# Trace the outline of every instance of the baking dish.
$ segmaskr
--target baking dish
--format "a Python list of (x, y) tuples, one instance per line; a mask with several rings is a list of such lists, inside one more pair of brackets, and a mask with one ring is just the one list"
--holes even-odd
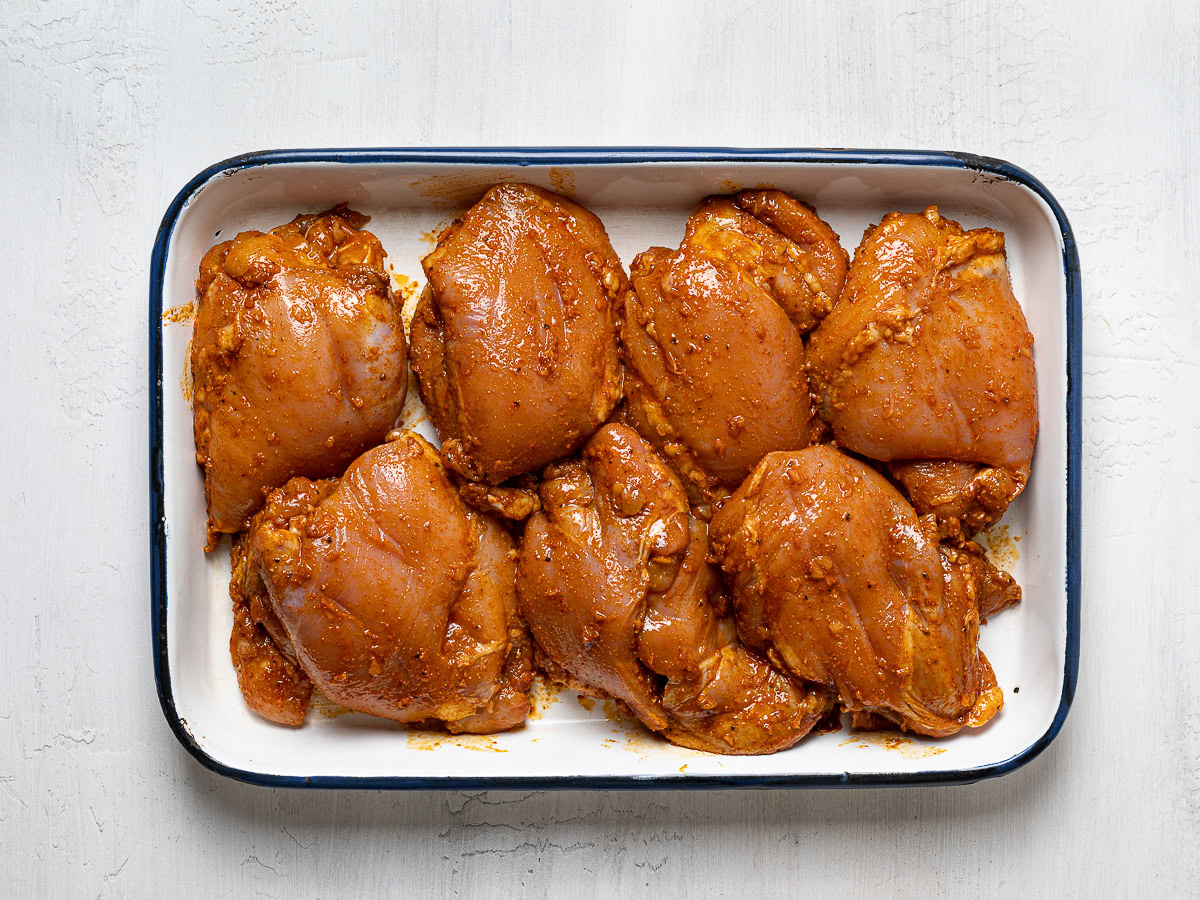
[[(167, 209), (153, 249), (150, 280), (150, 454), (151, 618), (156, 685), (166, 720), (187, 750), (213, 771), (259, 785), (379, 788), (568, 788), (850, 786), (964, 783), (1008, 773), (1035, 757), (1055, 738), (1069, 710), (1077, 674), (1080, 606), (1080, 279), (1074, 238), (1060, 205), (1038, 180), (1009, 163), (962, 154), (904, 151), (683, 149), (271, 150), (216, 163), (186, 184)], [(251, 228), (264, 229), (344, 201), (373, 218), (369, 227), (384, 243), (399, 286), (421, 283), (420, 261), (437, 231), (498, 181), (527, 181), (573, 196), (600, 216), (625, 264), (649, 245), (677, 246), (687, 214), (703, 196), (769, 184), (814, 204), (852, 253), (864, 229), (892, 209), (916, 211), (931, 203), (967, 227), (992, 226), (1006, 233), (1013, 284), (1035, 338), (1041, 426), (1029, 487), (989, 537), (995, 556), (1023, 585), (1025, 600), (983, 627), (981, 641), (1005, 692), (1006, 707), (989, 726), (940, 741), (895, 733), (813, 735), (788, 751), (764, 757), (721, 757), (675, 747), (571, 692), (541, 689), (535, 715), (522, 730), (482, 738), (415, 731), (360, 715), (313, 714), (301, 729), (282, 728), (257, 717), (243, 704), (229, 657), (228, 544), (205, 556), (203, 479), (195, 463), (185, 366), (191, 329), (186, 314), (200, 257), (214, 243)], [(416, 402), (411, 401), (404, 418), (434, 437)]]

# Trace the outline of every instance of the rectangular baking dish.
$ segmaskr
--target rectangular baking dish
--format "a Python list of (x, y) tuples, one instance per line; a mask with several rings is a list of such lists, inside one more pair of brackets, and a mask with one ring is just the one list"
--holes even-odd
[[(1073, 233), (1059, 204), (1038, 180), (1009, 163), (969, 155), (913, 151), (624, 149), (428, 150), (276, 150), (242, 156), (211, 166), (183, 187), (166, 211), (153, 251), (150, 284), (150, 449), (151, 620), (156, 684), (166, 720), (185, 748), (209, 769), (257, 785), (335, 788), (587, 788), (891, 786), (972, 782), (1010, 772), (1039, 755), (1061, 729), (1073, 697), (1078, 661), (1080, 602), (1080, 277)], [(203, 554), (205, 510), (202, 477), (195, 460), (185, 367), (191, 330), (187, 315), (200, 258), (211, 245), (246, 229), (265, 229), (345, 201), (373, 218), (369, 227), (385, 244), (398, 286), (423, 282), (420, 259), (432, 247), (432, 235), (499, 181), (526, 181), (572, 196), (600, 215), (624, 264), (650, 245), (678, 246), (687, 213), (706, 195), (759, 186), (779, 187), (813, 204), (852, 253), (864, 229), (891, 210), (918, 211), (932, 203), (967, 227), (991, 226), (1005, 232), (1014, 288), (1035, 337), (1041, 427), (1029, 487), (989, 538), (995, 557), (1024, 587), (1024, 601), (983, 627), (981, 642), (1005, 692), (1005, 708), (987, 727), (938, 741), (911, 735), (839, 733), (811, 736), (789, 751), (763, 757), (721, 757), (675, 747), (571, 692), (540, 688), (535, 715), (522, 730), (485, 737), (424, 733), (356, 714), (313, 713), (301, 729), (282, 728), (257, 717), (242, 703), (229, 655), (228, 542), (211, 556)], [(405, 421), (422, 421), (419, 401), (409, 401)]]

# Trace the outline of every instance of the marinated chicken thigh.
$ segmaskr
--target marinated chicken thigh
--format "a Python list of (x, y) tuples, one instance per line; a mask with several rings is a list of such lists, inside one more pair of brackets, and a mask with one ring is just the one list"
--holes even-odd
[(333, 701), (350, 709), (403, 722), (441, 721), (451, 732), (494, 732), (520, 725), (528, 714), (532, 659), (529, 638), (515, 604), (515, 542), (494, 519), (465, 505), (445, 472), (435, 448), (413, 432), (404, 432), (358, 458), (341, 478), (318, 482), (298, 478), (272, 493), (250, 528), (245, 549), (235, 560), (234, 582), (240, 586), (245, 613), (235, 608), (234, 660), (248, 704), (271, 719), (293, 725), (302, 720), (307, 697), (300, 672)]
[(801, 680), (835, 688), (843, 706), (861, 724), (879, 717), (925, 735), (942, 736), (987, 722), (1004, 703), (991, 667), (977, 645), (981, 596), (995, 604), (981, 560), (966, 553), (944, 558), (929, 520), (922, 521), (901, 495), (881, 474), (829, 447), (820, 445), (793, 452), (769, 454), (712, 520), (714, 551), (730, 581), (741, 639), (762, 653), (773, 653)]
[(563, 197), (530, 185), (502, 184), (495, 187), (442, 234), (437, 246), (423, 261), (429, 284), (421, 297), (412, 326), (412, 362), (426, 407), (440, 436), (445, 465), (470, 481), (498, 484), (515, 475), (536, 470), (578, 449), (607, 418), (622, 395), (622, 380), (616, 340), (615, 305), (629, 284), (601, 223), (592, 213)]
[(719, 575), (708, 561), (707, 525), (691, 515), (681, 483), (647, 443), (623, 424), (608, 424), (595, 435), (578, 458), (547, 468), (541, 487), (543, 509), (527, 522), (520, 549), (517, 584), (519, 600), (539, 652), (538, 660), (553, 678), (587, 694), (618, 699), (650, 728), (682, 746), (728, 754), (770, 753), (788, 747), (809, 732), (830, 705), (832, 697), (822, 690), (809, 691), (739, 644), (728, 610), (728, 601)]
[[(305, 721), (312, 691), (312, 682), (299, 666), (289, 640), (272, 610), (259, 569), (248, 552), (246, 532), (234, 536), (231, 554), (232, 571), (230, 594), (233, 604), (234, 623), (230, 640), (230, 653), (243, 697), (250, 708), (269, 720), (280, 724), (298, 726)], [(315, 499), (317, 491), (326, 490), (331, 482), (315, 483), (313, 491), (289, 495), (287, 503), (298, 512), (306, 499)]]
[[(191, 359), (197, 461), (204, 467), (209, 549), (233, 532), (230, 653), (247, 706), (274, 723), (302, 725), (315, 689), (342, 707), (404, 723), (436, 724), (456, 733), (500, 732), (525, 722), (535, 662), (553, 680), (617, 705), (678, 746), (722, 754), (768, 754), (794, 745), (827, 717), (848, 712), (856, 728), (894, 727), (940, 738), (990, 721), (1004, 698), (978, 640), (981, 620), (1021, 600), (1021, 590), (970, 537), (997, 522), (1027, 483), (1038, 426), (1033, 340), (1010, 283), (1002, 233), (964, 229), (929, 206), (922, 214), (891, 213), (865, 234), (852, 262), (814, 209), (778, 189), (707, 198), (690, 215), (679, 249), (648, 248), (626, 275), (598, 217), (569, 199), (527, 184), (498, 184), (445, 231), (423, 262), (427, 280), (406, 339), (400, 311), (367, 219), (343, 206), (214, 246), (201, 262)], [(424, 404), (442, 441), (440, 452), (413, 431), (391, 431), (405, 401), (409, 352)], [(519, 546), (498, 516), (524, 521)]]
[(1021, 493), (1028, 478), (1028, 464), (1012, 470), (975, 463), (946, 460), (906, 460), (887, 464), (888, 473), (903, 489), (919, 514), (935, 515), (941, 537), (947, 538), (966, 538), (988, 528), (1000, 520), (1011, 503)]
[(1008, 573), (996, 567), (987, 557), (984, 548), (975, 541), (955, 538), (941, 541), (938, 546), (944, 568), (950, 578), (965, 589), (969, 597), (974, 599), (979, 609), (981, 622), (985, 622), (991, 616), (1020, 602), (1022, 598), (1022, 590)]
[(768, 451), (801, 448), (809, 443), (810, 405), (802, 337), (830, 311), (842, 288), (848, 261), (835, 233), (811, 209), (781, 191), (746, 191), (732, 198), (709, 198), (691, 215), (680, 250), (653, 248), (636, 257), (632, 269), (633, 292), (626, 294), (622, 323), (622, 346), (628, 401), (621, 417), (649, 440), (681, 473), (693, 501), (704, 505), (731, 492)]
[(191, 353), (195, 439), (198, 463), (204, 468), (208, 514), (208, 549), (214, 548), (222, 533), (243, 531), (269, 492), (294, 476), (319, 477), (337, 475), (364, 450), (380, 442), (394, 424), (403, 406), (407, 386), (405, 341), (399, 303), (393, 298), (383, 264), (385, 254), (377, 238), (361, 228), (368, 219), (343, 207), (318, 215), (304, 215), (268, 233), (245, 232), (212, 248), (203, 258), (197, 283), (198, 303)]
[(1002, 233), (986, 228), (967, 231), (929, 206), (922, 215), (891, 213), (866, 233), (854, 257), (841, 299), (809, 339), (809, 363), (821, 413), (831, 424), (839, 446), (890, 464), (891, 475), (905, 488), (920, 514), (935, 513), (943, 536), (966, 537), (997, 521), (1026, 484), (1038, 426), (1033, 340), (1011, 287)]

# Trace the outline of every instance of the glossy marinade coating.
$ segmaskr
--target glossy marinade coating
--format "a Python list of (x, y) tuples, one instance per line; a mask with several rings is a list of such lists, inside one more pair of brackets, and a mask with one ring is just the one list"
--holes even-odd
[(809, 691), (740, 644), (728, 614), (728, 600), (718, 572), (708, 561), (707, 526), (689, 512), (686, 496), (677, 478), (646, 442), (624, 425), (610, 424), (598, 431), (579, 458), (548, 468), (541, 486), (543, 510), (529, 519), (521, 543), (518, 571), (518, 596), (538, 649), (539, 662), (554, 679), (593, 696), (617, 698), (650, 728), (683, 746), (726, 754), (770, 753), (791, 745), (809, 732), (829, 706), (831, 697), (821, 690)]
[(514, 541), (495, 519), (464, 504), (445, 472), (435, 449), (415, 433), (405, 432), (361, 456), (340, 479), (319, 483), (297, 478), (272, 494), (248, 535), (248, 545), (288, 651), (325, 696), (346, 708), (403, 722), (440, 722), (453, 732), (494, 732), (519, 725), (528, 714), (532, 664), (529, 639), (516, 607)]
[(877, 716), (924, 735), (942, 736), (988, 721), (1004, 702), (990, 666), (978, 646), (982, 568), (966, 558), (946, 565), (930, 521), (921, 521), (901, 494), (879, 473), (827, 446), (819, 445), (802, 450), (768, 455), (712, 521), (713, 548), (730, 582), (741, 639), (762, 652), (774, 652), (799, 679), (835, 688), (844, 708), (860, 719)]
[(628, 400), (621, 417), (650, 441), (682, 476), (692, 500), (706, 505), (730, 493), (768, 451), (805, 447), (810, 437), (810, 404), (803, 337), (829, 312), (841, 291), (848, 261), (835, 233), (810, 208), (781, 191), (746, 191), (732, 198), (714, 197), (702, 202), (688, 220), (684, 239), (677, 252), (655, 247), (637, 256), (632, 267), (633, 291), (626, 296), (621, 325)]
[(1028, 465), (1010, 469), (953, 460), (906, 460), (887, 464), (887, 472), (903, 489), (919, 514), (933, 514), (937, 520), (940, 536), (948, 538), (966, 538), (986, 529), (1000, 520), (1009, 506), (1023, 490), (1028, 477)]
[(445, 464), (469, 480), (496, 484), (575, 452), (608, 417), (623, 392), (617, 352), (615, 306), (629, 284), (601, 222), (591, 212), (559, 195), (525, 184), (502, 184), (495, 187), (441, 235), (437, 247), (423, 260), (428, 282), (412, 322), (412, 362), (426, 406), (442, 440)]
[[(288, 638), (272, 609), (259, 569), (248, 552), (246, 532), (234, 536), (231, 551), (231, 577), (229, 591), (233, 606), (233, 624), (229, 647), (240, 690), (247, 705), (265, 718), (278, 724), (297, 726), (305, 721), (312, 692), (312, 682), (300, 667)], [(297, 492), (289, 494), (289, 500), (298, 511), (308, 502), (315, 502), (314, 491), (328, 488), (330, 482), (315, 482), (308, 494)]]
[(984, 228), (968, 231), (930, 207), (921, 214), (891, 213), (866, 233), (855, 254), (841, 299), (810, 337), (809, 363), (821, 413), (831, 424), (838, 444), (857, 453), (891, 464), (892, 475), (905, 487), (920, 513), (938, 514), (943, 535), (967, 536), (995, 522), (1022, 489), (1028, 477), (1038, 426), (1033, 340), (1010, 283), (1002, 233)]
[(341, 207), (322, 214), (303, 216), (268, 233), (245, 232), (210, 249), (201, 263), (197, 289), (199, 298), (190, 359), (194, 382), (194, 433), (198, 461), (205, 471), (209, 550), (224, 533), (243, 531), (270, 491), (295, 476), (316, 478), (340, 474), (353, 459), (385, 437), (402, 409), (407, 386), (405, 340), (399, 304), (391, 293), (381, 243), (362, 227), (366, 218)]

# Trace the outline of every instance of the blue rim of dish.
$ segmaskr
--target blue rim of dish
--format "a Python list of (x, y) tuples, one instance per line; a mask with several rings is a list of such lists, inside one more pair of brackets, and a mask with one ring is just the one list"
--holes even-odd
[[(682, 148), (381, 148), (377, 149), (305, 149), (262, 151), (233, 157), (204, 169), (182, 188), (166, 210), (153, 247), (149, 289), (150, 417), (150, 585), (154, 672), (160, 703), (168, 724), (184, 748), (206, 768), (239, 781), (262, 786), (367, 789), (659, 789), (877, 787), (966, 784), (1007, 774), (1032, 761), (1055, 739), (1064, 724), (1074, 696), (1078, 672), (1081, 592), (1081, 528), (1082, 364), (1081, 279), (1075, 235), (1059, 202), (1036, 177), (1006, 161), (964, 153), (897, 150)], [(1063, 264), (1067, 291), (1067, 566), (1066, 570), (1067, 612), (1066, 655), (1062, 693), (1054, 719), (1045, 733), (1026, 749), (1002, 762), (969, 769), (900, 773), (851, 773), (807, 776), (638, 776), (422, 777), (292, 776), (267, 774), (225, 766), (201, 749), (175, 707), (168, 664), (164, 450), (163, 440), (162, 301), (167, 253), (179, 214), (210, 180), (233, 171), (269, 165), (307, 162), (344, 163), (450, 163), (468, 165), (586, 165), (699, 162), (753, 162), (927, 166), (963, 169), (1023, 185), (1041, 198), (1054, 214), (1061, 232)]]

